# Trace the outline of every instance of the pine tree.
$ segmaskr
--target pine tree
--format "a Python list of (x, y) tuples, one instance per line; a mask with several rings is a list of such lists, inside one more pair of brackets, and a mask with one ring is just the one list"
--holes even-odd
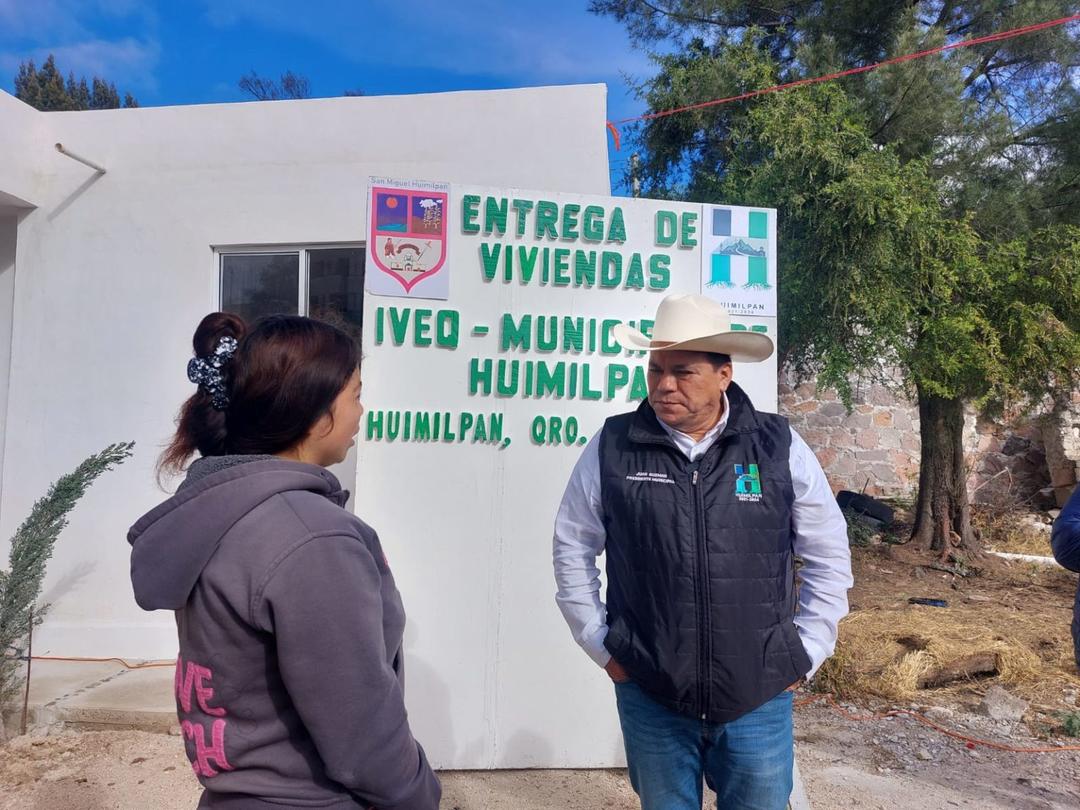
[(31, 106), (41, 110), (41, 90), (36, 66), (33, 60), (29, 60), (20, 64), (15, 80), (15, 96)]
[(55, 65), (54, 57), (50, 55), (43, 66), (38, 77), (42, 92), (40, 109), (47, 111), (60, 111), (73, 109), (71, 100), (66, 91), (63, 78)]
[(89, 108), (93, 110), (115, 109), (120, 107), (120, 100), (115, 85), (97, 77), (93, 78), (92, 94)]
[(120, 464), (132, 454), (134, 442), (112, 444), (81, 463), (75, 471), (58, 479), (34, 506), (29, 516), (17, 530), (11, 541), (8, 571), (0, 570), (0, 709), (13, 699), (18, 692), (30, 622), (38, 624), (48, 609), (48, 605), (37, 605), (48, 561), (52, 555), (57, 539), (68, 523), (68, 515), (92, 483), (103, 473)]
[(85, 110), (89, 108), (90, 98), (90, 91), (88, 83), (85, 77), (80, 79), (75, 98), (77, 103), (77, 110)]
[(69, 72), (66, 83), (53, 58), (51, 54), (39, 70), (32, 59), (20, 64), (14, 81), (15, 97), (42, 111), (88, 110), (113, 109), (124, 107), (139, 107), (138, 102), (131, 93), (124, 93), (123, 102), (115, 84), (95, 75), (88, 83), (87, 77), (76, 77), (73, 72)]
[(83, 110), (88, 108), (89, 100), (89, 90), (85, 77), (77, 81), (73, 72), (69, 72), (66, 88), (66, 91), (71, 103), (71, 109), (78, 110)]

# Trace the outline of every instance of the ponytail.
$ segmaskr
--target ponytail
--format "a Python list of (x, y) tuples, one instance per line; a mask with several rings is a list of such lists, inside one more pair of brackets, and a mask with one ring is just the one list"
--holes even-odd
[(241, 316), (220, 312), (205, 316), (193, 336), (194, 359), (189, 363), (189, 377), (199, 388), (183, 405), (177, 420), (177, 431), (158, 462), (159, 477), (179, 473), (194, 454), (205, 456), (277, 454), (290, 449), (304, 439), (321, 416), (331, 412), (332, 404), (359, 366), (359, 350), (351, 336), (325, 322), (301, 316), (273, 315), (262, 319), (249, 330)]
[[(184, 403), (178, 416), (176, 433), (161, 457), (158, 466), (159, 474), (174, 474), (180, 472), (190, 457), (196, 453), (206, 457), (225, 454), (227, 437), (226, 414), (221, 401), (215, 402), (214, 392), (205, 385), (200, 385), (193, 395)], [(216, 312), (206, 316), (196, 329), (192, 342), (196, 360), (213, 358), (224, 337), (240, 342), (247, 334), (247, 325), (241, 317), (230, 313)], [(229, 390), (235, 355), (219, 367), (225, 393)]]

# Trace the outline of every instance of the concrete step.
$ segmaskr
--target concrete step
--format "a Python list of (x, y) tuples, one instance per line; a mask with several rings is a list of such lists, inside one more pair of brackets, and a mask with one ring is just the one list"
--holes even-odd
[[(130, 669), (117, 662), (77, 662), (54, 660), (35, 660), (31, 666), (28, 711), (28, 730), (40, 731), (62, 727), (83, 730), (110, 730), (131, 729), (167, 733), (178, 725), (173, 693), (174, 669), (172, 665)], [(22, 702), (18, 700), (17, 705), (7, 707), (4, 718), (9, 734), (18, 732), (21, 726)]]

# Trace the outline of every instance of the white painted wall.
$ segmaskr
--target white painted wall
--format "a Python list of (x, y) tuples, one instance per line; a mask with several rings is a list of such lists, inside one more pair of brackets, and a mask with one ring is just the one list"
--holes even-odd
[[(191, 391), (184, 372), (197, 320), (218, 304), (213, 245), (361, 242), (365, 237), (367, 176), (401, 175), (502, 186), (547, 187), (601, 195), (609, 192), (603, 85), (501, 91), (39, 114), (0, 93), (0, 191), (32, 198), (39, 207), (22, 220), (18, 232), (11, 375), (0, 501), (0, 538), (7, 539), (52, 481), (110, 442), (135, 439), (137, 456), (96, 483), (76, 509), (50, 564), (45, 596), (53, 611), (35, 638), (35, 649), (53, 654), (163, 658), (176, 654), (172, 615), (142, 613), (131, 600), (125, 532), (132, 521), (165, 497), (153, 482), (154, 460), (169, 437), (177, 407)], [(103, 177), (54, 151), (56, 141), (108, 168)], [(405, 592), (406, 606), (417, 597)]]
[(7, 410), (10, 370), (11, 346), (13, 328), (16, 239), (18, 218), (12, 214), (4, 214), (8, 209), (0, 207), (0, 479), (2, 477), (7, 420), (6, 416)]
[(0, 90), (0, 207), (10, 204), (25, 205), (35, 205), (40, 182), (41, 148), (47, 138), (44, 117), (32, 108)]
[[(43, 116), (31, 107), (0, 91), (0, 481), (2, 481), (5, 439), (9, 422), (7, 412), (13, 334), (17, 229), (19, 220), (32, 209), (32, 200), (37, 200), (42, 180), (40, 155), (44, 154), (39, 146), (45, 138)], [(0, 526), (2, 522), (3, 502), (0, 498)]]

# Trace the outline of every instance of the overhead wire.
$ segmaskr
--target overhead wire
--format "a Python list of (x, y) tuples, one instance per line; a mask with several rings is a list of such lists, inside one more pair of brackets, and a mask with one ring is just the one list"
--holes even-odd
[(621, 150), (621, 134), (619, 127), (626, 124), (657, 119), (687, 112), (739, 101), (781, 91), (833, 80), (874, 70), (885, 66), (902, 63), (957, 49), (1006, 40), (1036, 32), (1080, 21), (1080, 13), (1069, 16), (1015, 28), (894, 57), (870, 64), (831, 73), (820, 76), (801, 79), (735, 95), (696, 103), (617, 120), (608, 120), (605, 125), (613, 137), (615, 150)]

